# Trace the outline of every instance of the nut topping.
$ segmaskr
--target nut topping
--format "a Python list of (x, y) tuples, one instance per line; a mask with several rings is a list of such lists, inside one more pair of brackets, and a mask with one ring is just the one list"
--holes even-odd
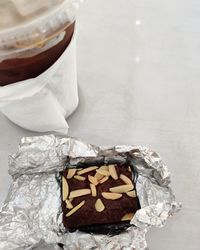
[(134, 215), (134, 213), (128, 213), (124, 215), (121, 219), (121, 221), (128, 221), (132, 220), (132, 219)]
[(134, 189), (133, 191), (130, 191), (126, 193), (129, 197), (135, 198), (136, 197), (136, 193)]
[(104, 176), (100, 174), (97, 172), (96, 173), (94, 176), (98, 181), (102, 179)]
[(109, 188), (110, 192), (119, 193), (126, 193), (132, 190), (133, 188), (133, 184), (131, 185), (122, 185), (110, 188), (110, 190)]
[(71, 179), (75, 174), (76, 173), (76, 169), (70, 169), (68, 170), (67, 179)]
[(95, 204), (95, 208), (97, 212), (102, 212), (105, 208), (105, 207), (102, 201), (100, 200), (102, 199), (98, 199)]
[(101, 169), (97, 169), (96, 172), (104, 176), (109, 176), (110, 175), (109, 171)]
[(114, 200), (118, 199), (122, 197), (122, 194), (116, 193), (102, 192), (102, 196), (106, 199), (110, 200)]
[(85, 204), (85, 200), (80, 203), (69, 212), (66, 214), (66, 217), (68, 217), (72, 215), (73, 214), (78, 210)]
[(95, 186), (98, 185), (98, 181), (94, 176), (88, 175), (88, 179), (91, 183), (95, 185)]
[(120, 178), (124, 183), (128, 185), (132, 185), (133, 182), (126, 176), (122, 174), (121, 173)]
[(69, 197), (69, 198), (73, 198), (82, 196), (86, 195), (91, 194), (91, 190), (89, 189), (78, 189), (80, 190), (71, 191)]
[(105, 182), (109, 179), (109, 176), (106, 176), (102, 178), (99, 182), (101, 184)]
[(69, 187), (67, 181), (63, 175), (62, 180), (62, 198), (64, 202), (68, 197), (69, 193)]
[(115, 181), (116, 179), (117, 181), (118, 177), (116, 170), (115, 165), (109, 165), (109, 172), (111, 176)]
[(66, 206), (68, 209), (72, 209), (73, 207), (73, 206), (70, 200), (66, 199), (68, 200), (65, 200), (66, 204)]
[(86, 178), (82, 176), (76, 175), (75, 174), (74, 178), (80, 181), (84, 181)]
[(81, 175), (92, 171), (98, 168), (97, 166), (95, 166), (91, 167), (85, 168), (77, 172), (78, 175)]
[(97, 195), (96, 186), (94, 184), (90, 184), (91, 192), (93, 197), (96, 197)]
[(109, 169), (107, 165), (103, 165), (105, 166), (102, 166), (98, 169), (103, 170), (109, 171)]

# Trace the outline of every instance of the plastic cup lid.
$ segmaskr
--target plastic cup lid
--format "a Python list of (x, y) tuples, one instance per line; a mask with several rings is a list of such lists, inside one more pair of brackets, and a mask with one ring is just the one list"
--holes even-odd
[(0, 3), (0, 53), (8, 53), (14, 50), (24, 50), (25, 48), (34, 47), (36, 44), (44, 42), (64, 30), (70, 23), (74, 21), (76, 11), (80, 4), (81, 0), (1, 0)]

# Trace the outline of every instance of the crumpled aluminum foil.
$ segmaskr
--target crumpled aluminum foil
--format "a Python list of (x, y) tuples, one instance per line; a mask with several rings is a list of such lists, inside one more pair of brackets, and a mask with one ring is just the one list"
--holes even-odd
[[(0, 249), (6, 250), (19, 249), (60, 249), (75, 250), (80, 249), (89, 250), (94, 249), (112, 250), (147, 249), (147, 244), (145, 238), (147, 231), (153, 226), (160, 227), (164, 226), (168, 217), (179, 211), (181, 204), (177, 203), (170, 186), (170, 173), (158, 154), (145, 147), (138, 146), (116, 146), (112, 148), (102, 148), (85, 143), (77, 139), (48, 135), (46, 136), (23, 138), (19, 146), (18, 152), (9, 158), (9, 172), (13, 179), (8, 195), (2, 208), (0, 214)], [(131, 227), (121, 234), (113, 236), (105, 235), (94, 235), (81, 232), (68, 233), (64, 233), (64, 228), (62, 222), (60, 179), (59, 172), (63, 170), (67, 161), (73, 165), (82, 163), (86, 160), (100, 160), (107, 163), (113, 160), (121, 162), (125, 161), (128, 157), (137, 174), (135, 178), (137, 191), (141, 207), (137, 212), (131, 222), (135, 226)]]

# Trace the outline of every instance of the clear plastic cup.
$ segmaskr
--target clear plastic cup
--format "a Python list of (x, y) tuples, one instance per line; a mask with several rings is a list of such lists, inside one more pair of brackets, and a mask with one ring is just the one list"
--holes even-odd
[(0, 86), (2, 86), (35, 77), (39, 75), (49, 68), (61, 55), (67, 47), (71, 39), (74, 32), (75, 13), (78, 6), (79, 1), (67, 0), (1, 0), (0, 5)]
[(76, 63), (75, 18), (76, 11), (80, 4), (81, 0), (1, 0), (0, 3), (0, 111), (12, 121), (16, 124), (28, 130), (40, 132), (55, 131), (67, 134), (68, 128), (66, 118), (74, 112), (78, 104), (77, 72)]

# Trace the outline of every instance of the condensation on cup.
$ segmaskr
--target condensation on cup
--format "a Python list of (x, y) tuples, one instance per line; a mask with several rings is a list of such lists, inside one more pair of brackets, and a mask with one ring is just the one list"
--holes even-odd
[(75, 16), (81, 0), (1, 0), (0, 5), (0, 109), (3, 114), (16, 124), (26, 129), (39, 132), (55, 131), (61, 133), (67, 134), (68, 130), (66, 119), (76, 108), (78, 104), (77, 76), (76, 59), (76, 29)]

